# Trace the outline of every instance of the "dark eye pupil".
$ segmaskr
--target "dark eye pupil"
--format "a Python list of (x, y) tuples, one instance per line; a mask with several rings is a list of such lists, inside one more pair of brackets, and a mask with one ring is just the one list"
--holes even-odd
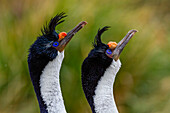
[(106, 50), (107, 54), (112, 54), (112, 51), (109, 49)]

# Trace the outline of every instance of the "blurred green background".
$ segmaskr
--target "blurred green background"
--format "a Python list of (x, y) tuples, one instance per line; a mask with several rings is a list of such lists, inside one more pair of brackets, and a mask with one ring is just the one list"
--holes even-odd
[(83, 93), (81, 86), (81, 65), (84, 59), (92, 48), (92, 43), (97, 32), (98, 28), (108, 25), (112, 28), (102, 35), (104, 42), (113, 41), (119, 41), (130, 29), (137, 29), (138, 31), (123, 52), (120, 58), (122, 62), (122, 67), (116, 78), (114, 89), (115, 99), (120, 113), (170, 113), (170, 0), (113, 0), (93, 0), (89, 1), (85, 0), (35, 0), (0, 0), (0, 113), (38, 113), (39, 111), (38, 103), (30, 80), (27, 63), (28, 50), (31, 44), (35, 41), (37, 36), (41, 34), (40, 30), (42, 26), (58, 13), (65, 11), (68, 15), (65, 22), (57, 27), (56, 30), (63, 31), (68, 31), (81, 21), (85, 19), (88, 23), (71, 41), (66, 48), (65, 53), (65, 57), (61, 71), (61, 85), (66, 107), (68, 113), (90, 113), (91, 111)]

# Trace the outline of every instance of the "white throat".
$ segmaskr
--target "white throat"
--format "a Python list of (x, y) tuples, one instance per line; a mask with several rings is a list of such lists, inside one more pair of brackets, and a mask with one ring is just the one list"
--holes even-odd
[(117, 72), (118, 72), (121, 66), (121, 64), (120, 60), (116, 60), (118, 61), (113, 60), (111, 64), (106, 70), (104, 74), (101, 78), (100, 81), (99, 81), (95, 91), (95, 95), (93, 97), (94, 101), (94, 105), (96, 113), (118, 113), (118, 112), (115, 102), (113, 94), (113, 86)]
[(40, 90), (43, 101), (44, 101), (47, 108), (48, 113), (66, 113), (66, 112), (62, 95), (60, 86), (60, 82), (59, 75), (61, 66), (64, 56), (64, 50), (62, 53), (58, 52), (58, 54), (56, 58), (52, 61), (49, 62), (44, 69), (41, 76), (40, 77)]

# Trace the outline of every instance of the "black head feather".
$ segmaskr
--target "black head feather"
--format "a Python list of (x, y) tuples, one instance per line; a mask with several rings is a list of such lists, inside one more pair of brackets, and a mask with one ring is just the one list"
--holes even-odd
[(103, 32), (107, 31), (110, 27), (111, 26), (106, 26), (101, 29), (99, 27), (97, 35), (95, 37), (93, 45), (95, 47), (100, 46), (102, 43), (101, 38), (101, 34), (102, 36)]
[[(55, 31), (55, 27), (61, 23), (64, 22), (63, 18), (67, 16), (64, 12), (57, 14), (56, 16), (52, 18), (48, 24), (46, 22), (46, 25), (41, 29), (42, 33), (42, 35), (38, 37), (36, 41), (34, 42), (29, 50), (30, 54), (29, 55), (29, 60), (30, 58), (34, 59), (30, 56), (32, 56), (36, 58), (46, 57), (47, 58), (50, 60), (52, 60), (57, 56), (58, 52), (55, 48), (52, 47), (52, 43), (56, 41), (58, 41), (59, 37), (57, 32)], [(38, 60), (37, 58), (36, 60)]]
[(64, 12), (63, 12), (58, 14), (50, 20), (49, 24), (47, 24), (42, 28), (44, 29), (41, 29), (43, 35), (54, 35), (55, 33), (55, 27), (61, 23), (65, 21), (63, 20), (61, 20), (67, 16), (67, 14), (66, 16)]

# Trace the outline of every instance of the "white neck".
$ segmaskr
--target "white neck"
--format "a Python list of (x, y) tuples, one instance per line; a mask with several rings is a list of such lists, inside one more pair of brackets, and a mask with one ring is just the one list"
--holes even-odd
[(115, 61), (113, 60), (111, 64), (106, 70), (103, 76), (101, 77), (100, 81), (99, 81), (95, 91), (95, 95), (93, 97), (94, 101), (94, 105), (96, 113), (118, 113), (118, 112), (115, 102), (113, 94), (113, 86), (117, 72), (118, 72), (121, 66), (121, 64), (120, 60)]
[(61, 66), (64, 56), (64, 50), (62, 53), (58, 52), (58, 54), (56, 58), (52, 61), (49, 62), (44, 69), (41, 76), (40, 77), (40, 90), (42, 98), (44, 102), (47, 107), (47, 109), (48, 113), (66, 113), (66, 112), (62, 95), (60, 86), (60, 82), (59, 75)]

